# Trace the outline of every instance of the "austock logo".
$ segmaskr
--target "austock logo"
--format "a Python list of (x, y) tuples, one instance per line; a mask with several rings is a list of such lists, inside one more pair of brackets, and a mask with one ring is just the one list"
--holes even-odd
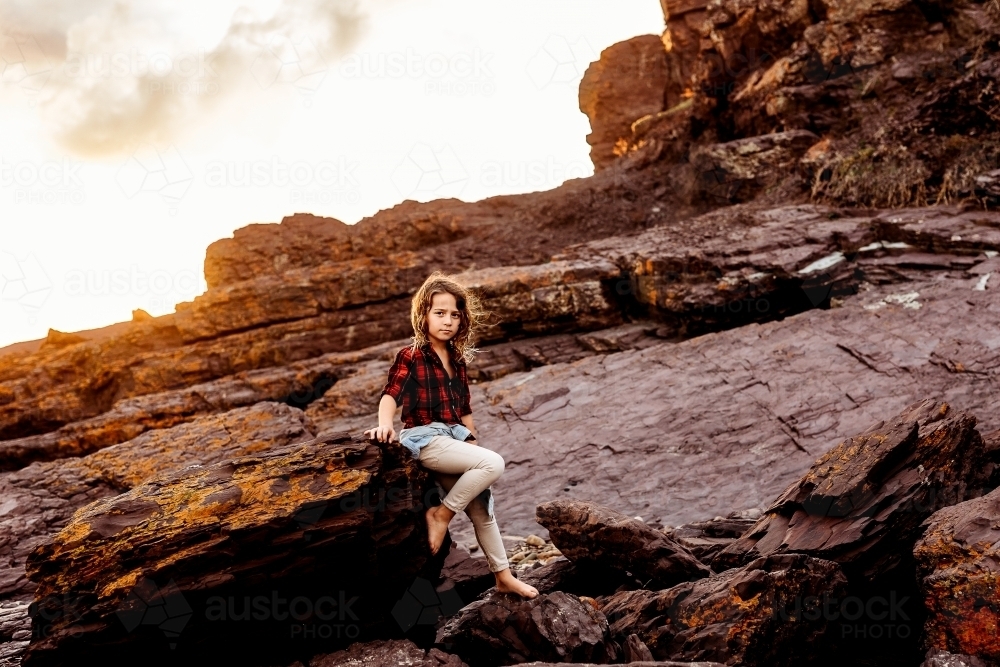
[(60, 595), (49, 595), (31, 602), (28, 607), (28, 614), (32, 621), (32, 640), (38, 640), (50, 636), (59, 628), (65, 628), (65, 633), (72, 637), (79, 636), (84, 632), (82, 624), (91, 605), (89, 600), (86, 596), (71, 594)]
[(177, 648), (176, 640), (192, 617), (193, 610), (172, 578), (162, 589), (152, 579), (144, 578), (139, 581), (116, 611), (117, 615), (127, 632), (131, 632), (142, 626), (157, 626), (167, 638), (171, 649)]
[(864, 598), (852, 595), (839, 598), (825, 593), (821, 596), (795, 596), (788, 600), (775, 599), (771, 609), (771, 618), (789, 622), (814, 621), (840, 622), (839, 639), (881, 639), (906, 638), (911, 635), (910, 617), (905, 608), (911, 596), (897, 596), (896, 591), (890, 591), (888, 597), (877, 595)]
[[(838, 597), (825, 593), (821, 595), (802, 595), (786, 596), (779, 594), (772, 596), (764, 592), (760, 593), (767, 616), (772, 622), (800, 623), (804, 621), (821, 621), (838, 624), (837, 636), (841, 639), (871, 639), (878, 640), (910, 637), (912, 633), (907, 605), (911, 599), (909, 595), (899, 596), (896, 591), (890, 591), (888, 596), (876, 595), (863, 598), (853, 595)], [(684, 593), (673, 596), (664, 614), (676, 628), (687, 628), (689, 624), (682, 616), (681, 605), (687, 597)]]
[(273, 589), (269, 595), (243, 596), (210, 596), (206, 602), (205, 619), (214, 622), (267, 622), (272, 621), (289, 622), (289, 639), (300, 639), (357, 638), (360, 634), (359, 618), (353, 608), (360, 598), (356, 595), (349, 598), (343, 589), (336, 596), (326, 595), (313, 599), (307, 596), (284, 597)]
[(394, 486), (386, 488), (371, 488), (367, 486), (333, 500), (316, 501), (303, 506), (292, 518), (304, 533), (303, 539), (309, 542), (312, 538), (310, 529), (316, 528), (329, 511), (339, 514), (363, 510), (370, 512), (384, 512), (391, 506), (397, 506), (415, 512), (439, 503), (444, 491), (437, 484), (424, 491), (408, 483), (404, 486)]
[(401, 629), (405, 632), (417, 625), (435, 625), (440, 618), (453, 615), (465, 605), (454, 588), (436, 590), (429, 580), (417, 577), (412, 584), (394, 606), (391, 613)]

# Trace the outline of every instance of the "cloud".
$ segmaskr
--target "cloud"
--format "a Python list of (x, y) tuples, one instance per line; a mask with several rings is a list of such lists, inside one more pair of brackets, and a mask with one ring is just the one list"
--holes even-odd
[(354, 0), (277, 0), (276, 8), (264, 18), (243, 5), (234, 11), (222, 37), (207, 48), (187, 33), (202, 20), (199, 15), (177, 17), (176, 2), (161, 0), (134, 3), (127, 0), (82, 0), (78, 3), (50, 0), (0, 0), (0, 47), (5, 85), (19, 85), (27, 92), (37, 93), (38, 107), (51, 128), (53, 137), (67, 150), (81, 157), (92, 158), (130, 153), (140, 143), (164, 144), (172, 142), (190, 123), (216, 108), (246, 109), (300, 91), (313, 91), (322, 83), (328, 66), (356, 44), (365, 27), (365, 16)]

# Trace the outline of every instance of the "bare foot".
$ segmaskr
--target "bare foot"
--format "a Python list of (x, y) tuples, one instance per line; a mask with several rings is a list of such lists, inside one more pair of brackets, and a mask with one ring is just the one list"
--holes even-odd
[(428, 529), (428, 538), (430, 549), (432, 554), (436, 554), (440, 549), (449, 526), (450, 520), (454, 517), (455, 513), (447, 507), (443, 505), (430, 507), (425, 513)]
[(525, 598), (534, 598), (539, 594), (536, 588), (517, 579), (508, 568), (499, 572), (495, 573), (497, 590), (506, 593), (513, 593)]

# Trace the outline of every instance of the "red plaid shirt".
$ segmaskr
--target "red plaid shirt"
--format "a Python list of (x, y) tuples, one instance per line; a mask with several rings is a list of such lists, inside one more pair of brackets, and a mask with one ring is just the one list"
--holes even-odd
[(456, 359), (449, 345), (452, 366), (456, 376), (449, 379), (441, 360), (428, 343), (414, 350), (412, 346), (402, 348), (397, 354), (388, 374), (388, 380), (381, 393), (393, 397), (397, 406), (402, 405), (402, 420), (405, 429), (437, 422), (449, 424), (459, 424), (463, 415), (471, 414), (470, 395), (467, 376), (467, 369), (464, 360)]

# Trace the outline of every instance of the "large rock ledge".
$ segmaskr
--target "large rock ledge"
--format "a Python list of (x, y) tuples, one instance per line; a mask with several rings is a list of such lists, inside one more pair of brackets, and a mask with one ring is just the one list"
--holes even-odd
[(398, 444), (381, 447), (340, 434), (152, 477), (124, 494), (95, 502), (80, 510), (60, 533), (29, 556), (27, 575), (38, 584), (33, 611), (34, 640), (25, 657), (24, 665), (53, 665), (86, 660), (116, 665), (132, 659), (148, 662), (154, 654), (170, 665), (191, 658), (259, 661), (289, 659), (288, 650), (311, 656), (319, 645), (336, 645), (335, 631), (344, 645), (384, 624), (392, 604), (419, 575), (435, 577), (448, 544), (438, 558), (430, 559), (421, 511), (433, 488), (426, 476)]
[(24, 565), (29, 553), (67, 525), (76, 510), (95, 500), (116, 495), (135, 487), (151, 476), (181, 470), (190, 465), (208, 465), (239, 456), (246, 456), (314, 438), (317, 430), (302, 411), (285, 405), (263, 402), (256, 405), (198, 418), (186, 424), (155, 430), (83, 457), (72, 457), (49, 462), (35, 463), (15, 472), (0, 474), (0, 591), (0, 598), (29, 596), (35, 585), (26, 579)]

